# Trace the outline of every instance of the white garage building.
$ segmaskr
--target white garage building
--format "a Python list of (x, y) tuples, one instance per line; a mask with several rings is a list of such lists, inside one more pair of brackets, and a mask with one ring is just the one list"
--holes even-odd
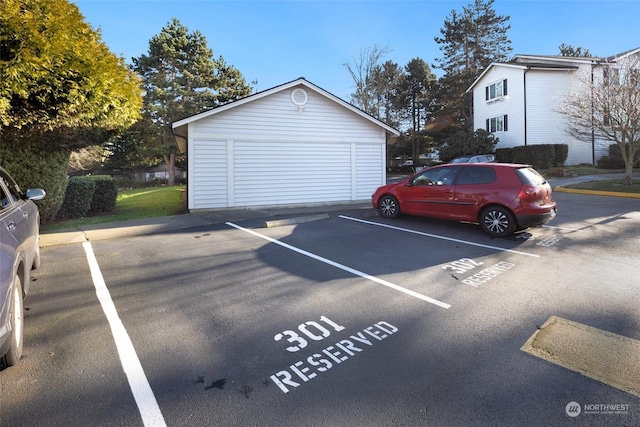
[(386, 182), (386, 140), (388, 136), (398, 136), (399, 132), (337, 97), (302, 78), (293, 81), (174, 123), (173, 130), (180, 150), (187, 153), (187, 206), (190, 211), (232, 208), (334, 204), (368, 200), (375, 189)]

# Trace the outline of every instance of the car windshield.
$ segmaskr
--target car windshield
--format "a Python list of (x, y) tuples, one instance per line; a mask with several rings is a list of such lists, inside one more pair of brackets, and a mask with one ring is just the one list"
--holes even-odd
[(545, 178), (541, 175), (534, 169), (530, 167), (525, 168), (520, 168), (516, 170), (516, 173), (523, 184), (534, 185), (541, 185), (547, 182), (546, 181)]

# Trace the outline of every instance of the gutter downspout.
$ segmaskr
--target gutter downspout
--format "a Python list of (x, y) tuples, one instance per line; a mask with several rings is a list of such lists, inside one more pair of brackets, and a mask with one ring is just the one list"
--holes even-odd
[(531, 70), (531, 69), (532, 68), (527, 66), (526, 69), (523, 74), (523, 94), (524, 98), (523, 102), (524, 122), (524, 146), (527, 146), (527, 133), (528, 135), (527, 128), (527, 87), (526, 76), (527, 72)]

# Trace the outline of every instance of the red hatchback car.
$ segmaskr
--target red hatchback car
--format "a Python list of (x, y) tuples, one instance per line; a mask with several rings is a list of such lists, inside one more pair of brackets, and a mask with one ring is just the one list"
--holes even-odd
[(499, 237), (507, 236), (518, 230), (547, 223), (555, 217), (557, 210), (556, 204), (553, 200), (551, 186), (531, 165), (492, 163), (463, 164), (459, 163), (435, 166), (422, 171), (398, 183), (388, 185), (378, 188), (372, 197), (373, 207), (379, 210), (383, 217), (394, 218), (402, 213), (476, 223), (489, 235)]

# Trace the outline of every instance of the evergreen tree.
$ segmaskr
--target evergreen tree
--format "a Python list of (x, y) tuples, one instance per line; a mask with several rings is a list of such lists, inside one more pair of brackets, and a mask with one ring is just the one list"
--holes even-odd
[(412, 142), (412, 154), (414, 161), (415, 166), (421, 152), (420, 148), (421, 132), (426, 124), (428, 116), (432, 111), (434, 100), (434, 93), (436, 82), (436, 78), (429, 66), (425, 61), (419, 58), (413, 58), (405, 67), (405, 74), (401, 85), (405, 100), (404, 106), (411, 125), (410, 130), (410, 134)]
[(559, 56), (574, 57), (592, 57), (592, 56), (588, 49), (585, 49), (581, 47), (575, 47), (562, 43), (559, 47)]
[(401, 67), (396, 63), (392, 61), (387, 61), (380, 65), (376, 66), (372, 75), (372, 84), (375, 102), (374, 100), (375, 111), (372, 115), (392, 127), (399, 128), (401, 123), (404, 105), (401, 92), (404, 73)]
[(238, 70), (226, 64), (222, 56), (215, 60), (212, 50), (208, 48), (204, 35), (198, 31), (191, 32), (175, 18), (158, 33), (150, 39), (148, 54), (133, 59), (135, 69), (140, 75), (143, 81), (144, 94), (143, 122), (138, 128), (148, 150), (163, 158), (169, 171), (168, 185), (173, 185), (175, 178), (175, 159), (178, 151), (171, 128), (171, 123), (211, 109), (224, 103), (248, 96), (252, 91)]
[(100, 33), (94, 30), (86, 23), (77, 6), (66, 0), (1, 0), (0, 5), (0, 162), (23, 187), (44, 188), (48, 196), (38, 203), (43, 223), (53, 219), (62, 203), (67, 183), (67, 173), (70, 151), (100, 144), (111, 136), (135, 122), (139, 117), (142, 100), (139, 80), (120, 58), (111, 53), (101, 39)]
[(498, 15), (493, 8), (494, 0), (475, 0), (462, 8), (462, 13), (452, 10), (440, 31), (442, 37), (435, 37), (435, 41), (439, 44), (444, 57), (437, 59), (434, 67), (442, 69), (445, 73), (440, 81), (440, 102), (446, 114), (450, 114), (469, 129), (473, 128), (473, 108), (472, 95), (465, 92), (482, 72), (488, 66), (493, 62), (505, 62), (512, 49), (511, 42), (507, 36), (509, 16)]

